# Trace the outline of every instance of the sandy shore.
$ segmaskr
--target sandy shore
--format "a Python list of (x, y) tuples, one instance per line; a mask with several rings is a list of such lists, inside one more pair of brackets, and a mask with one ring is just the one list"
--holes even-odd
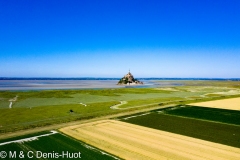
[(217, 100), (204, 102), (196, 103), (189, 104), (189, 105), (198, 106), (206, 107), (215, 108), (225, 109), (234, 110), (240, 110), (240, 97), (236, 98), (226, 99), (221, 100)]
[(138, 160), (143, 159), (196, 159), (213, 159), (222, 160), (227, 159), (238, 160), (240, 156), (240, 149), (228, 146), (210, 142), (188, 137), (171, 133), (153, 129), (132, 124), (113, 120), (103, 120), (94, 122), (78, 125), (66, 127), (59, 130), (68, 135), (85, 142), (122, 158), (131, 160), (134, 159)]

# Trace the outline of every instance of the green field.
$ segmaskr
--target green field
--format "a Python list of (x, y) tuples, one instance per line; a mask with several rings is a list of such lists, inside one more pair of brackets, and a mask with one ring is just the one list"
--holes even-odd
[(240, 148), (240, 124), (239, 126), (240, 119), (239, 115), (240, 111), (230, 111), (226, 110), (212, 109), (196, 107), (182, 107), (176, 106), (178, 107), (160, 110), (156, 110), (148, 113), (148, 114), (144, 113), (122, 117), (118, 118), (122, 121), (139, 125), (152, 128), (170, 132), (187, 136), (205, 140), (223, 144), (231, 146)]
[[(31, 140), (19, 142), (13, 142), (9, 144), (3, 144), (4, 142), (8, 142), (25, 138), (42, 135), (49, 133), (50, 132), (41, 132), (43, 133), (39, 133), (32, 135), (27, 135), (25, 136), (8, 139), (0, 142), (0, 151), (4, 151), (7, 153), (7, 157), (4, 159), (22, 159), (19, 157), (20, 155), (21, 150), (25, 158), (21, 158), (24, 159), (75, 159), (70, 157), (75, 155), (75, 158), (80, 159), (87, 159), (96, 160), (101, 159), (105, 160), (120, 159), (116, 157), (98, 149), (76, 140), (60, 133), (53, 134), (48, 136), (40, 137)], [(16, 151), (16, 158), (10, 158), (9, 156), (10, 152), (11, 152), (13, 156), (14, 151)], [(65, 155), (61, 157), (61, 156), (57, 157), (56, 154), (57, 153), (60, 155)], [(47, 155), (45, 153), (49, 153), (51, 154)], [(46, 157), (44, 157), (44, 153), (46, 155)], [(80, 154), (80, 158), (79, 157)]]
[[(115, 104), (120, 103), (118, 102), (105, 102), (101, 103), (96, 103), (90, 104), (86, 107), (82, 105), (78, 104), (66, 105), (57, 105), (37, 107), (30, 108), (26, 108), (22, 107), (23, 108), (1, 109), (0, 115), (1, 114), (0, 128), (0, 132), (5, 132), (14, 130), (25, 129), (35, 127), (39, 127), (55, 123), (62, 123), (71, 121), (75, 120), (79, 120), (89, 118), (101, 116), (109, 114), (113, 114), (119, 112), (118, 110), (110, 110), (109, 107)], [(70, 112), (71, 109), (74, 112)]]
[(231, 124), (240, 125), (240, 111), (232, 110), (221, 109), (213, 108), (200, 107), (185, 105), (179, 105), (179, 106), (171, 108), (167, 108), (159, 111), (165, 114), (180, 116), (192, 118), (218, 122), (227, 123)]
[[(44, 126), (59, 123), (63, 123), (71, 121), (86, 119), (108, 115), (135, 110), (142, 108), (147, 108), (171, 104), (184, 104), (210, 100), (227, 98), (240, 96), (240, 88), (239, 86), (240, 82), (232, 81), (171, 81), (171, 83), (181, 83), (182, 86), (172, 87), (144, 88), (93, 89), (71, 90), (47, 90), (25, 91), (0, 91), (0, 133), (10, 132), (25, 129)], [(109, 107), (122, 103), (119, 101), (124, 101), (125, 103), (113, 109)], [(12, 102), (12, 108), (8, 108), (11, 100)], [(12, 101), (15, 97), (17, 97), (16, 101)], [(165, 83), (169, 83), (168, 81), (164, 81)]]

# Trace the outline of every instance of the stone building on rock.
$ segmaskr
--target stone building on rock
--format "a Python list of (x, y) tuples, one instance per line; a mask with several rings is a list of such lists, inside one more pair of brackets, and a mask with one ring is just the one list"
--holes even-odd
[(139, 81), (136, 79), (134, 77), (130, 72), (130, 69), (129, 71), (124, 77), (119, 80), (118, 85), (128, 85), (139, 84), (143, 84), (143, 82)]

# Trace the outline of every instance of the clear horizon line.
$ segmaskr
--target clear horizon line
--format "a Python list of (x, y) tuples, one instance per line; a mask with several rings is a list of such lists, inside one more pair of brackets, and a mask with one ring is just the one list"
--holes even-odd
[[(97, 79), (95, 78), (108, 79), (114, 79), (123, 78), (121, 77), (95, 77), (91, 76), (81, 77), (55, 77), (41, 76), (37, 77), (33, 76), (19, 76), (13, 77), (11, 76), (7, 77), (3, 76), (5, 77), (0, 77), (0, 79), (9, 79), (14, 78), (12, 79), (16, 78), (14, 79), (20, 78), (18, 79), (25, 78), (30, 78), (28, 79), (35, 78), (39, 78), (39, 79), (43, 78), (56, 79), (56, 78), (63, 79), (73, 79), (88, 78)], [(234, 77), (229, 78), (217, 77), (138, 77), (136, 78), (147, 79), (240, 79), (240, 78)]]

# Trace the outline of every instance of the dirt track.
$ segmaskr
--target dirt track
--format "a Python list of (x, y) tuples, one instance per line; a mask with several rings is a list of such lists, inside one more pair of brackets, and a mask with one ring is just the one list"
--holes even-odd
[(220, 160), (227, 159), (238, 160), (240, 156), (240, 149), (228, 146), (210, 142), (192, 138), (167, 132), (162, 131), (140, 126), (123, 122), (112, 120), (103, 120), (94, 122), (78, 125), (66, 127), (59, 130), (75, 138), (90, 144), (124, 159), (130, 159), (128, 160), (137, 159), (191, 159), (215, 159)]
[(189, 104), (189, 105), (198, 106), (206, 107), (215, 108), (227, 109), (232, 110), (240, 110), (240, 97), (236, 98), (226, 99), (221, 100), (217, 100), (204, 102), (196, 103)]

